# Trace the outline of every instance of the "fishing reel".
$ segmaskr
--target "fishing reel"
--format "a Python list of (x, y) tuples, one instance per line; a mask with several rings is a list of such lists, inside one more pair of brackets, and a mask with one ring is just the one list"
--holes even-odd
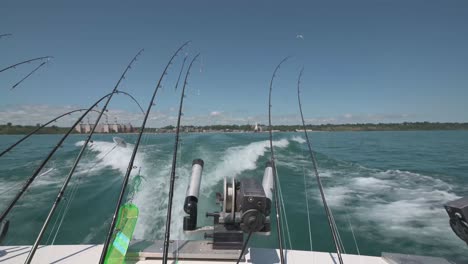
[(184, 211), (189, 215), (184, 217), (183, 231), (187, 233), (204, 232), (206, 238), (213, 239), (212, 249), (241, 249), (244, 242), (243, 233), (254, 234), (269, 235), (271, 228), (270, 216), (271, 210), (273, 186), (274, 182), (272, 163), (268, 162), (265, 169), (263, 180), (261, 184), (254, 179), (248, 178), (237, 180), (234, 177), (232, 180), (224, 179), (223, 189), (223, 193), (216, 193), (216, 203), (221, 206), (221, 212), (206, 213), (206, 217), (213, 217), (213, 227), (207, 227), (197, 228), (197, 208), (199, 191), (203, 166), (204, 164), (202, 160), (198, 159), (193, 161), (192, 166), (192, 173), (186, 195), (184, 206)]
[(464, 197), (450, 202), (444, 205), (444, 206), (450, 218), (449, 223), (453, 231), (457, 236), (468, 244), (468, 197)]

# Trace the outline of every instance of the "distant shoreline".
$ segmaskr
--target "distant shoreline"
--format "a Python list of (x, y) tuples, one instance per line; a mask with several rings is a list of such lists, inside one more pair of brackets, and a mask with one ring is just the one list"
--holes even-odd
[[(409, 122), (402, 123), (385, 123), (373, 124), (369, 123), (363, 124), (338, 124), (306, 125), (307, 132), (352, 132), (385, 131), (436, 131), (459, 130), (468, 130), (468, 123)], [(253, 126), (247, 125), (214, 125), (212, 126), (185, 126), (181, 127), (181, 133), (254, 133)], [(0, 135), (14, 135), (27, 134), (37, 128), (36, 126), (28, 126), (10, 125), (0, 125)], [(272, 128), (274, 132), (303, 132), (303, 127), (299, 125), (274, 125)], [(46, 127), (37, 132), (37, 134), (64, 134), (71, 128), (63, 127), (51, 126), (53, 127)], [(175, 129), (172, 125), (161, 128), (146, 128), (144, 133), (151, 134), (157, 134), (174, 133)], [(264, 125), (259, 125), (260, 131), (256, 133), (263, 133), (268, 131), (268, 127)], [(135, 132), (130, 133), (118, 133), (121, 134), (135, 134)], [(71, 134), (79, 134), (75, 130)]]

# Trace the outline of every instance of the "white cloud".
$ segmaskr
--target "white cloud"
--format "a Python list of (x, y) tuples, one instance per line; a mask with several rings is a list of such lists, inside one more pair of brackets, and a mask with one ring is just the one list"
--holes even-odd
[[(69, 111), (81, 108), (69, 105), (61, 106), (39, 105), (18, 105), (0, 108), (0, 124), (5, 124), (9, 122), (22, 125), (35, 125), (37, 122), (42, 124), (57, 116)], [(182, 125), (200, 125), (243, 124), (253, 124), (257, 123), (264, 124), (268, 123), (268, 115), (257, 115), (241, 116), (228, 112), (216, 111), (212, 111), (206, 114), (194, 115), (187, 113), (182, 117)], [(305, 120), (307, 124), (328, 124), (361, 123), (397, 122), (410, 121), (418, 121), (415, 116), (407, 114), (356, 114), (346, 113), (342, 115), (308, 118)], [(130, 123), (135, 126), (140, 126), (144, 115), (140, 112), (134, 112), (118, 109), (110, 109), (106, 113), (108, 122), (113, 123), (116, 119), (120, 123)], [(161, 127), (169, 125), (175, 125), (177, 118), (177, 114), (169, 108), (162, 111), (152, 111), (148, 119), (147, 127)], [(301, 120), (298, 114), (272, 115), (272, 123), (275, 125), (281, 124), (288, 125), (293, 125), (300, 124)], [(59, 126), (71, 126), (81, 114), (76, 112), (75, 114), (67, 116), (53, 124)], [(93, 122), (97, 117), (97, 113), (93, 112), (89, 116), (89, 122)], [(101, 122), (106, 122), (106, 117), (103, 117)], [(87, 116), (82, 122), (88, 122)]]
[[(63, 106), (37, 105), (17, 105), (13, 106), (3, 107), (0, 111), (0, 124), (4, 124), (9, 122), (20, 125), (34, 125), (38, 123), (43, 124), (60, 115), (76, 109), (81, 109), (83, 108), (69, 105)], [(101, 122), (107, 122), (112, 123), (117, 119), (119, 123), (132, 123), (133, 125), (141, 123), (143, 116), (141, 112), (132, 112), (116, 109), (111, 109), (105, 112), (105, 114), (101, 120)], [(63, 117), (50, 125), (65, 126), (70, 126), (86, 111), (81, 111)], [(94, 122), (98, 115), (98, 110), (96, 107), (96, 111), (93, 111), (81, 121), (86, 122)], [(152, 118), (162, 118), (163, 113), (156, 112), (152, 114)]]
[(210, 116), (220, 116), (222, 113), (223, 112), (217, 111), (212, 111), (210, 114)]

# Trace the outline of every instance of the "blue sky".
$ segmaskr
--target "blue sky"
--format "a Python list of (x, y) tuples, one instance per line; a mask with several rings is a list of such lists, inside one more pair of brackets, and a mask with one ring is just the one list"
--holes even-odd
[[(89, 106), (93, 101), (111, 90), (128, 62), (143, 47), (145, 51), (128, 74), (121, 89), (131, 93), (146, 107), (155, 84), (172, 52), (186, 40), (193, 40), (187, 51), (188, 56), (203, 53), (191, 75), (188, 95), (184, 109), (184, 122), (194, 124), (249, 123), (266, 122), (269, 79), (276, 64), (285, 56), (293, 56), (278, 73), (273, 93), (273, 123), (294, 124), (299, 123), (296, 93), (296, 79), (301, 66), (305, 67), (302, 90), (304, 113), (309, 123), (401, 122), (406, 121), (468, 121), (468, 1), (387, 1), (383, 0), (353, 1), (127, 1), (2, 1), (0, 12), (0, 34), (13, 33), (12, 37), (0, 39), (0, 68), (25, 59), (46, 55), (54, 56), (53, 60), (12, 92), (9, 87), (39, 64), (25, 65), (14, 70), (0, 73), (0, 123), (9, 122), (27, 124), (43, 122), (68, 109)], [(183, 57), (179, 57), (164, 83), (165, 87), (159, 96), (150, 121), (151, 126), (174, 124), (179, 95), (173, 89)], [(110, 105), (111, 117), (139, 125), (138, 108), (126, 98), (118, 97)], [(65, 120), (58, 125), (70, 124), (70, 120)]]

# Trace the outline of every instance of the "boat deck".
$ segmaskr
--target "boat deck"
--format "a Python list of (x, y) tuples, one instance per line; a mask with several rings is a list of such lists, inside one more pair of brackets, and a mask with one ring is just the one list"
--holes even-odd
[[(32, 263), (42, 264), (46, 263), (55, 264), (77, 264), (98, 263), (102, 248), (102, 245), (54, 245), (52, 246), (41, 246), (36, 253)], [(204, 263), (216, 264), (229, 263), (235, 263), (235, 258), (240, 252), (237, 250), (226, 250), (213, 254), (207, 254), (203, 249), (199, 249), (198, 252), (194, 252), (197, 243), (204, 243), (199, 241), (194, 242), (180, 241), (181, 244), (175, 242), (178, 246), (173, 253), (177, 253), (177, 263), (174, 258), (176, 254), (172, 255), (169, 263), (187, 264)], [(342, 254), (344, 264), (398, 264), (402, 263), (423, 264), (449, 264), (451, 263), (441, 258), (424, 257), (408, 255), (384, 253), (382, 257)], [(288, 250), (284, 252), (288, 263), (300, 263), (335, 264), (339, 263), (335, 253), (308, 251)], [(161, 258), (162, 244), (159, 240), (155, 242), (145, 242), (145, 250), (138, 252), (129, 250), (127, 264), (156, 264), (162, 262)], [(273, 249), (249, 248), (245, 258), (240, 263), (253, 263), (264, 264), (279, 263), (279, 250)], [(0, 263), (22, 264), (25, 260), (31, 247), (32, 246), (0, 246)], [(139, 247), (143, 246), (140, 241)]]

